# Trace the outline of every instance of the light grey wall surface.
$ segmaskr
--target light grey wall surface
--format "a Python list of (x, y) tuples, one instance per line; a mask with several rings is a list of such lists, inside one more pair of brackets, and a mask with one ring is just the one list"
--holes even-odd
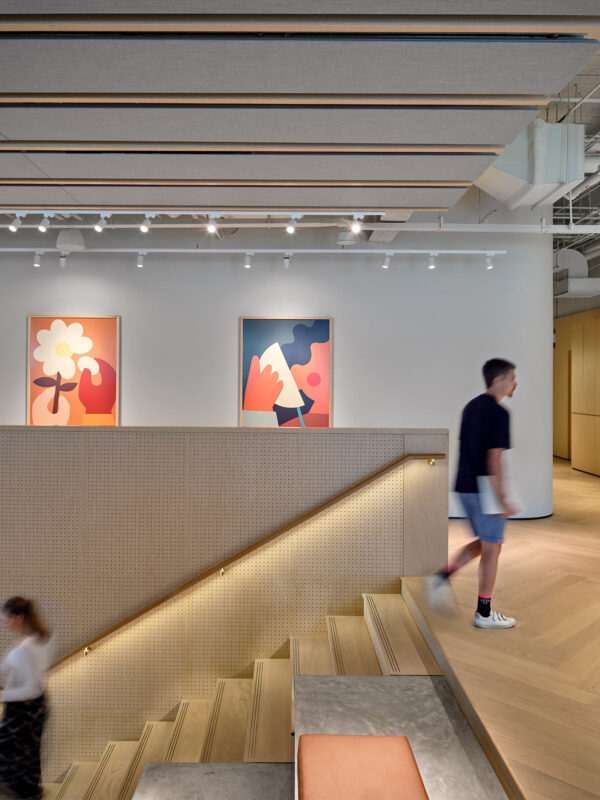
[[(542, 234), (425, 234), (408, 232), (397, 237), (391, 246), (411, 248), (506, 248), (493, 270), (486, 270), (482, 256), (438, 256), (438, 269), (428, 270), (426, 256), (395, 256), (389, 271), (380, 270), (380, 255), (295, 256), (288, 271), (283, 269), (281, 256), (256, 254), (251, 271), (242, 268), (242, 255), (147, 255), (144, 269), (135, 268), (135, 254), (83, 254), (70, 256), (65, 269), (59, 269), (56, 253), (43, 256), (41, 269), (33, 269), (31, 255), (0, 253), (3, 290), (0, 296), (0, 368), (4, 386), (0, 399), (0, 424), (24, 424), (27, 314), (121, 314), (121, 424), (145, 426), (232, 426), (238, 421), (239, 316), (331, 316), (333, 320), (333, 424), (337, 427), (449, 427), (452, 464), (455, 458), (458, 423), (462, 406), (483, 388), (479, 367), (488, 357), (501, 356), (516, 361), (519, 386), (514, 398), (506, 403), (512, 413), (516, 468), (521, 480), (523, 507), (527, 516), (551, 514), (552, 314), (552, 239)], [(84, 232), (88, 246), (211, 246), (212, 240), (202, 231), (158, 234)], [(285, 233), (241, 232), (221, 240), (222, 247), (290, 247), (290, 239)], [(498, 204), (474, 189), (448, 216), (449, 220), (475, 222)], [(335, 247), (335, 229), (318, 232), (299, 231), (293, 241), (297, 247)], [(37, 233), (1, 234), (3, 244), (54, 243), (56, 231), (43, 236)], [(493, 221), (532, 221), (531, 213), (510, 214), (500, 209)]]

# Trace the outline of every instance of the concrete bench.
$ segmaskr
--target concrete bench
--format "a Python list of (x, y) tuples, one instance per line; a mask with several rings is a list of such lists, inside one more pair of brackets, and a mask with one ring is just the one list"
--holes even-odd
[(429, 800), (407, 738), (403, 736), (304, 734), (299, 738), (298, 761), (299, 800), (332, 800), (339, 798), (345, 800)]

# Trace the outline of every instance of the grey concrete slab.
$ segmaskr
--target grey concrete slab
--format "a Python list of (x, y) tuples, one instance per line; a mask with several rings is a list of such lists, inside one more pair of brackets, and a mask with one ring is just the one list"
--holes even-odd
[(132, 800), (210, 800), (277, 800), (291, 800), (294, 794), (293, 777), (293, 764), (257, 764), (235, 763), (197, 764), (151, 763), (145, 767)]
[(406, 735), (412, 748), (430, 800), (506, 800), (506, 795), (444, 678), (436, 676), (363, 677), (359, 676), (295, 676), (295, 720), (296, 742), (303, 733), (319, 733), (369, 735)]

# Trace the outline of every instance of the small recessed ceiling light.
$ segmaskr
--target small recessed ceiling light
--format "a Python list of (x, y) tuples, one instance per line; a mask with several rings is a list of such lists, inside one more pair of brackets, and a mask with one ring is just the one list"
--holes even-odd
[(390, 265), (390, 256), (391, 255), (387, 254), (381, 266), (382, 269), (388, 269)]
[(33, 262), (33, 267), (38, 268), (41, 266), (41, 253), (37, 251), (34, 255)]
[(49, 217), (45, 216), (44, 216), (42, 220), (39, 224), (38, 226), (38, 230), (43, 233), (47, 231), (50, 225)]
[(208, 233), (213, 234), (217, 232), (217, 225), (213, 216), (210, 216), (206, 228)]
[(362, 228), (359, 218), (355, 216), (352, 223), (351, 228), (352, 233), (355, 234), (361, 233), (360, 232)]
[(486, 258), (486, 267), (488, 270), (493, 269), (493, 264), (492, 259), (490, 255), (487, 255)]
[(429, 269), (432, 270), (436, 268), (436, 265), (435, 254), (431, 253), (429, 257)]
[(151, 223), (150, 219), (147, 215), (140, 225), (140, 231), (143, 233), (147, 233), (151, 227)]
[(142, 253), (138, 253), (137, 260), (137, 267), (139, 268), (143, 268), (144, 266), (144, 254)]
[(17, 232), (18, 228), (21, 226), (22, 222), (21, 218), (18, 214), (9, 225), (9, 230), (14, 233)]
[(252, 265), (251, 260), (251, 255), (250, 253), (246, 253), (244, 264), (245, 269), (250, 269)]
[(97, 222), (94, 226), (94, 230), (100, 234), (103, 230), (106, 224), (106, 217), (102, 214)]

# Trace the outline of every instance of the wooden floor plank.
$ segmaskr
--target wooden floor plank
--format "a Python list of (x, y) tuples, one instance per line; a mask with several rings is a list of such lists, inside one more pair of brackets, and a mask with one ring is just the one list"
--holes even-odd
[[(451, 578), (456, 605), (453, 613), (443, 613), (427, 605), (422, 579), (410, 578), (403, 582), (417, 605), (417, 613), (436, 641), (456, 682), (489, 736), (493, 747), (515, 782), (515, 796), (533, 800), (590, 800), (600, 795), (600, 478), (573, 471), (567, 461), (554, 461), (554, 515), (548, 519), (508, 521), (492, 606), (518, 620), (515, 628), (508, 630), (477, 630), (472, 624), (477, 592), (477, 563), (472, 563)], [(467, 541), (468, 528), (463, 521), (452, 520), (449, 527), (450, 553)]]

